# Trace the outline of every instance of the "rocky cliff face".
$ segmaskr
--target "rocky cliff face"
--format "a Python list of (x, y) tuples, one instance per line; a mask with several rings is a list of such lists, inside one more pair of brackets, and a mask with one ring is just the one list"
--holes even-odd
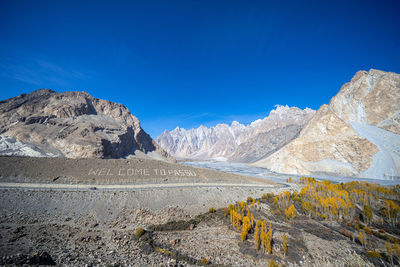
[(186, 130), (181, 128), (177, 128), (170, 132), (165, 130), (157, 139), (157, 143), (169, 153), (177, 158), (186, 159), (197, 159), (201, 160), (214, 159), (226, 160), (240, 162), (252, 162), (268, 155), (280, 148), (296, 137), (302, 128), (311, 118), (314, 115), (315, 111), (308, 108), (302, 110), (298, 108), (278, 105), (276, 109), (271, 111), (268, 117), (257, 120), (246, 126), (234, 121), (231, 125), (223, 124), (219, 124), (214, 127), (210, 127), (200, 126), (199, 128)]
[(399, 117), (400, 109), (400, 75), (371, 69), (369, 72), (363, 71), (357, 72), (351, 81), (343, 86), (338, 94), (330, 101), (329, 105), (323, 105), (310, 122), (306, 125), (297, 138), (273, 154), (253, 164), (278, 172), (296, 174), (313, 174), (318, 173), (384, 179), (390, 176), (400, 176), (400, 121)]
[(84, 92), (71, 92), (59, 93), (46, 89), (41, 89), (28, 94), (24, 94), (0, 102), (0, 154), (6, 155), (47, 156), (59, 156), (71, 158), (119, 158), (133, 155), (139, 151), (146, 153), (154, 152), (167, 156), (166, 152), (162, 150), (140, 126), (139, 120), (134, 116), (123, 105), (95, 98)]

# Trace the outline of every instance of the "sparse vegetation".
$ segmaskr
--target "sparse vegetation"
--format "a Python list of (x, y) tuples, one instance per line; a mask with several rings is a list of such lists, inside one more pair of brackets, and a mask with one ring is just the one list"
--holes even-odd
[(283, 248), (284, 256), (286, 256), (288, 250), (288, 246), (287, 245), (288, 239), (285, 233), (284, 233), (282, 237), (283, 241), (283, 246), (282, 244)]
[(144, 229), (140, 227), (141, 228), (137, 228), (135, 234), (137, 238), (139, 238), (144, 235), (145, 231)]
[(201, 264), (205, 265), (209, 265), (210, 263), (210, 261), (206, 258), (203, 257), (201, 260)]
[(279, 266), (275, 261), (271, 259), (269, 262), (268, 266), (271, 267), (279, 267)]
[(285, 216), (287, 220), (293, 219), (296, 218), (296, 210), (294, 206), (295, 205), (291, 205), (288, 209), (285, 209)]
[(381, 259), (382, 257), (382, 256), (379, 252), (375, 251), (367, 251), (366, 253), (367, 257), (372, 258)]
[[(342, 227), (336, 230), (356, 245), (361, 245), (368, 258), (388, 261), (392, 263), (395, 259), (400, 260), (400, 249), (398, 244), (400, 240), (397, 236), (398, 230), (394, 230), (392, 226), (398, 226), (400, 210), (398, 204), (400, 200), (400, 191), (397, 187), (393, 189), (363, 182), (356, 182), (333, 184), (328, 181), (317, 181), (310, 177), (301, 177), (298, 182), (303, 185), (299, 193), (295, 191), (291, 192), (285, 191), (278, 194), (264, 193), (260, 200), (249, 196), (246, 202), (238, 202), (225, 209), (225, 214), (230, 214), (231, 225), (240, 232), (240, 237), (243, 242), (251, 238), (253, 242), (256, 253), (260, 251), (266, 255), (273, 254), (273, 234), (271, 221), (267, 224), (266, 218), (260, 217), (260, 203), (268, 204), (270, 208), (270, 214), (285, 219), (295, 225), (298, 217), (306, 216), (311, 219), (337, 221)], [(288, 236), (283, 232), (281, 245), (283, 252), (285, 258), (288, 252)], [(383, 252), (382, 247), (386, 248), (386, 252)], [(389, 229), (391, 233), (386, 233)]]

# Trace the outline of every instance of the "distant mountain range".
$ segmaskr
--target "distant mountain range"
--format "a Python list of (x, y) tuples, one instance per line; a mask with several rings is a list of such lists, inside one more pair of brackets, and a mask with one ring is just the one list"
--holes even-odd
[(222, 160), (247, 163), (281, 173), (308, 175), (339, 175), (383, 179), (387, 179), (400, 176), (400, 74), (371, 69), (357, 72), (350, 82), (343, 85), (338, 93), (329, 103), (320, 107), (318, 111), (307, 108), (303, 110), (295, 107), (278, 106), (266, 117), (245, 125), (235, 121), (230, 124), (220, 124), (209, 128), (204, 126), (186, 130), (178, 127), (170, 132), (166, 130), (154, 141), (141, 127), (138, 119), (123, 105), (95, 98), (84, 92), (72, 92), (58, 93), (46, 88), (0, 101), (0, 155), (8, 155), (81, 158), (121, 158), (146, 155), (162, 160), (171, 159), (170, 155), (178, 159), (203, 160)]
[(188, 159), (203, 160), (214, 159), (250, 163), (256, 166), (267, 168), (276, 172), (292, 174), (303, 174), (340, 175), (382, 179), (397, 178), (400, 174), (400, 74), (371, 69), (370, 71), (358, 71), (350, 82), (343, 85), (338, 94), (332, 98), (329, 104), (321, 106), (317, 112), (310, 109), (303, 110), (293, 107), (279, 106), (265, 118), (254, 122), (247, 126), (234, 122), (230, 126), (226, 124), (220, 124), (209, 128), (202, 126), (196, 129), (185, 130), (181, 128), (177, 128), (170, 132), (164, 131), (156, 140), (162, 148), (179, 159)]
[(281, 106), (277, 106), (275, 110), (272, 110), (268, 116), (262, 119), (259, 119), (246, 126), (235, 121), (231, 125), (225, 124), (219, 124), (214, 127), (209, 127), (201, 126), (195, 129), (186, 130), (178, 127), (170, 132), (166, 130), (156, 139), (157, 143), (170, 154), (179, 159), (188, 159), (205, 160), (209, 159), (224, 160), (239, 162), (253, 162), (259, 160), (268, 156), (291, 141), (296, 137), (307, 122), (311, 119), (315, 112), (314, 110), (307, 108), (303, 110), (295, 107)]

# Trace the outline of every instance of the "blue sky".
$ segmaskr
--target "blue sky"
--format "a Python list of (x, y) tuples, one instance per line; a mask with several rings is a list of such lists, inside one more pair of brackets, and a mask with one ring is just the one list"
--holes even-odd
[(233, 119), (246, 124), (264, 116), (277, 104), (317, 109), (337, 93), (343, 83), (348, 82), (356, 71), (374, 68), (400, 73), (400, 1), (233, 1), (197, 1), (193, 0), (177, 1), (32, 1), (2, 0), (0, 4), (0, 99), (4, 99), (41, 88), (49, 88), (57, 91), (84, 90), (96, 97), (124, 104), (140, 119), (143, 128), (155, 138), (165, 129), (171, 130), (177, 126), (188, 128), (203, 124), (209, 126), (221, 122), (230, 123)]

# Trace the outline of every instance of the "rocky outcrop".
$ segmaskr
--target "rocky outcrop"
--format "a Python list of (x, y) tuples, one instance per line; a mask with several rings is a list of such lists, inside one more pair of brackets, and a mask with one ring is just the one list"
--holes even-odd
[(34, 156), (40, 153), (44, 156), (58, 156), (72, 158), (120, 158), (133, 155), (138, 151), (146, 153), (155, 151), (166, 157), (168, 154), (160, 148), (140, 126), (139, 120), (134, 116), (123, 105), (95, 98), (84, 92), (71, 92), (59, 93), (46, 89), (41, 89), (28, 94), (24, 94), (0, 102), (0, 143), (0, 154), (33, 156), (29, 153), (23, 153), (27, 148), (34, 151)]
[(219, 124), (214, 127), (210, 127), (200, 126), (199, 128), (186, 130), (178, 127), (171, 132), (165, 131), (157, 138), (157, 142), (169, 153), (177, 158), (184, 159), (193, 159), (202, 160), (213, 159), (226, 160), (240, 162), (252, 162), (268, 155), (280, 148), (296, 137), (301, 129), (311, 118), (316, 111), (308, 108), (302, 110), (296, 107), (278, 106), (266, 118), (257, 120), (246, 126), (235, 121), (231, 125), (225, 124)]
[(355, 122), (369, 125), (373, 125), (396, 134), (400, 134), (400, 75), (395, 73), (387, 72), (372, 69), (368, 72), (364, 71), (357, 72), (350, 82), (343, 85), (338, 94), (332, 98), (329, 104), (330, 109), (340, 118), (346, 122)]
[(329, 105), (323, 105), (308, 124), (304, 127), (299, 136), (288, 144), (273, 154), (253, 164), (255, 165), (268, 168), (277, 172), (295, 174), (329, 174), (384, 179), (390, 176), (400, 176), (400, 138), (399, 133), (400, 125), (398, 120), (400, 109), (400, 75), (371, 69), (369, 72), (363, 71), (358, 72), (349, 83), (345, 83), (337, 95), (330, 101)]
[(262, 132), (240, 144), (237, 148), (234, 153), (229, 159), (234, 162), (239, 162), (248, 163), (257, 161), (268, 156), (291, 141), (292, 140), (297, 137), (304, 125), (293, 125), (295, 124), (271, 130), (266, 132)]

